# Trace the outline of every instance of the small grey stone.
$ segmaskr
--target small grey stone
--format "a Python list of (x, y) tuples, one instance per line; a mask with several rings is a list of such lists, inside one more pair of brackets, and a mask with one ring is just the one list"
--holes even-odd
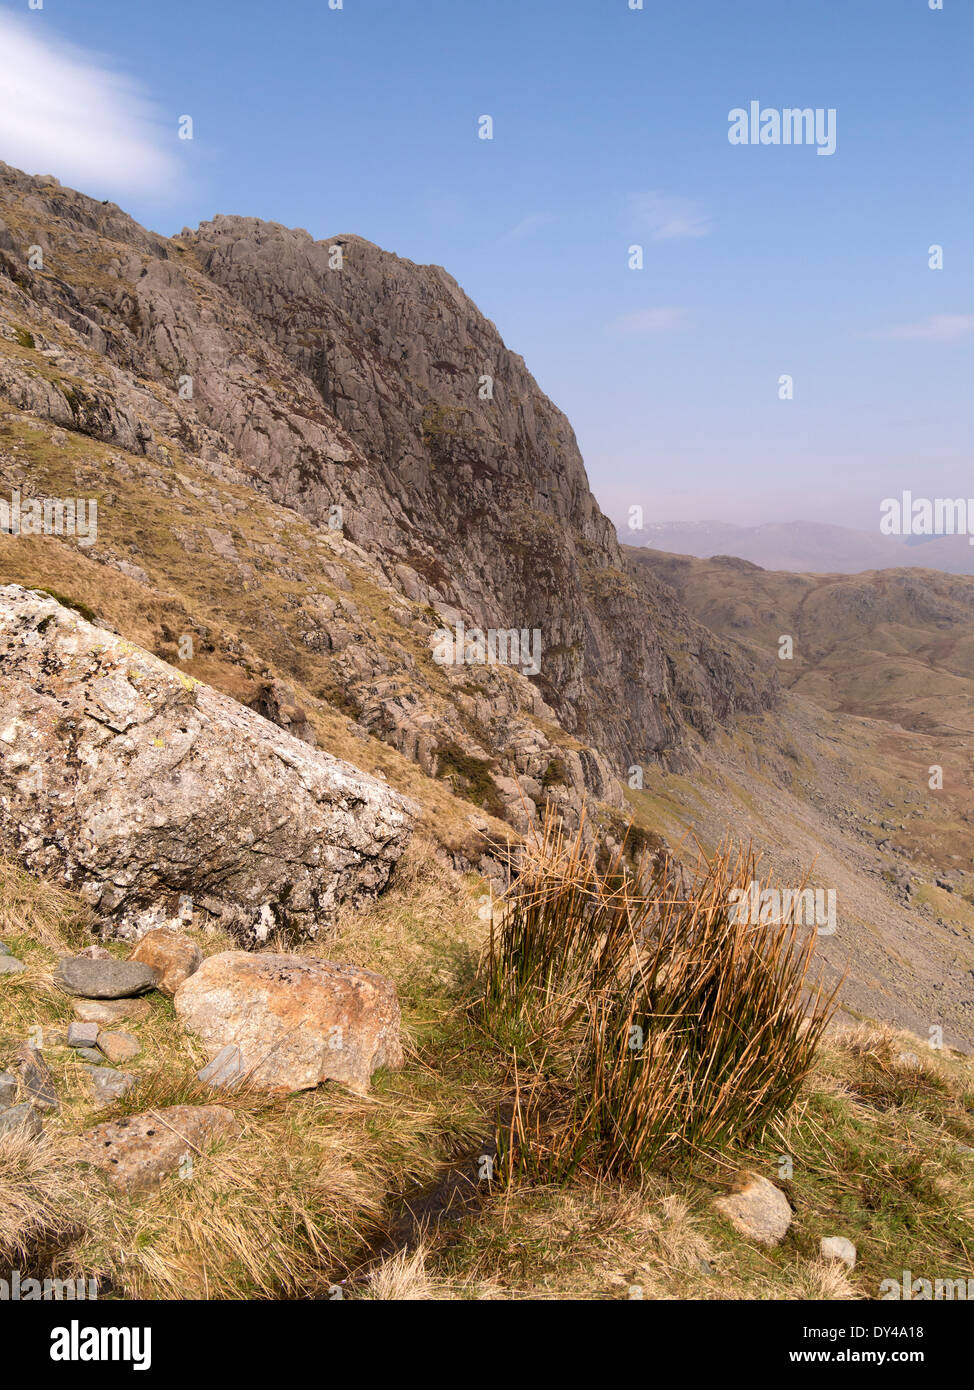
[(231, 1087), (241, 1079), (244, 1069), (240, 1047), (228, 1043), (197, 1075), (199, 1080), (215, 1088), (226, 1089)]
[(100, 1030), (98, 1023), (78, 1022), (72, 1022), (69, 1026), (67, 1032), (67, 1043), (69, 1047), (92, 1048), (96, 1046)]
[(23, 1103), (11, 1107), (0, 1112), (0, 1136), (13, 1133), (22, 1129), (35, 1138), (41, 1134), (43, 1127), (43, 1121), (33, 1106)]
[(92, 999), (117, 999), (138, 995), (156, 987), (159, 978), (157, 970), (140, 962), (75, 957), (64, 958), (59, 962), (54, 981), (66, 993)]
[(18, 1090), (18, 1082), (16, 1077), (13, 1073), (5, 1071), (0, 1073), (0, 1108), (7, 1108), (15, 1103)]
[(855, 1267), (857, 1254), (855, 1245), (847, 1238), (839, 1236), (823, 1237), (820, 1242), (820, 1253), (822, 1258), (841, 1261), (851, 1269)]
[(10, 954), (6, 954), (0, 957), (0, 975), (12, 975), (21, 973), (28, 968), (25, 964)]
[(103, 1066), (106, 1061), (105, 1057), (97, 1048), (87, 1047), (77, 1048), (77, 1056), (81, 1059), (88, 1063), (99, 1066)]
[(8, 946), (4, 942), (0, 941), (0, 957), (6, 956), (10, 956), (13, 954)]
[(961, 1155), (969, 1155), (974, 1154), (974, 1147), (969, 1146), (962, 1143), (960, 1143), (955, 1146), (955, 1152)]
[(136, 1081), (134, 1074), (115, 1070), (109, 1067), (84, 1066), (90, 1079), (95, 1098), (99, 1103), (106, 1104), (123, 1097), (132, 1089)]

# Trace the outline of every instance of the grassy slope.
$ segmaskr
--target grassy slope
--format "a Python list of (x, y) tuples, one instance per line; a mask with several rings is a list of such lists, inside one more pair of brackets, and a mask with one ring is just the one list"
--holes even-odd
[[(452, 1165), (478, 1153), (506, 1087), (507, 1065), (469, 1021), (465, 1007), (485, 929), (482, 883), (438, 866), (419, 843), (406, 858), (389, 893), (366, 912), (347, 915), (316, 951), (392, 974), (401, 992), (408, 1043), (405, 1070), (380, 1076), (364, 1100), (332, 1085), (281, 1101), (235, 1098), (245, 1132), (196, 1160), (191, 1180), (174, 1177), (138, 1202), (117, 1195), (69, 1162), (70, 1136), (114, 1114), (212, 1097), (193, 1081), (201, 1056), (175, 1023), (171, 1003), (153, 994), (147, 1021), (129, 1025), (143, 1043), (139, 1090), (107, 1112), (96, 1112), (86, 1097), (80, 1068), (54, 1034), (44, 1050), (64, 1102), (40, 1147), (0, 1140), (0, 1243), (2, 1259), (27, 1270), (42, 1250), (55, 1251), (55, 1272), (98, 1277), (105, 1288), (140, 1297), (314, 1296), (444, 1298), (746, 1298), (877, 1297), (881, 1280), (909, 1270), (930, 1277), (965, 1277), (974, 1247), (971, 1159), (957, 1145), (974, 1146), (974, 1063), (947, 1051), (933, 1052), (915, 1039), (872, 1033), (829, 1041), (793, 1115), (752, 1151), (701, 1161), (696, 1170), (652, 1174), (642, 1184), (482, 1190), (456, 1216), (405, 1242), (404, 1254), (378, 1257), (381, 1234), (399, 1216), (401, 1197), (434, 1184)], [(56, 956), (88, 938), (91, 923), (71, 895), (4, 868), (1, 935), (31, 967), (26, 975), (0, 980), (0, 1037), (7, 1046), (37, 1027), (63, 1029), (72, 1010), (50, 981)], [(784, 1245), (771, 1253), (742, 1240), (710, 1209), (710, 1200), (742, 1165), (781, 1184), (797, 1213)], [(848, 1276), (817, 1258), (821, 1235), (848, 1235), (861, 1252), (858, 1268)], [(226, 947), (217, 935), (198, 934), (205, 953)], [(782, 1179), (781, 1155), (792, 1156), (792, 1176)]]

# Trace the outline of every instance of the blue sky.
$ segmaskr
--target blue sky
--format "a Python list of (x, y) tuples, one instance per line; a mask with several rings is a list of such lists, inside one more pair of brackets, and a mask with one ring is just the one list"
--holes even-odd
[[(941, 12), (918, 0), (654, 0), (634, 12), (625, 0), (347, 0), (335, 11), (323, 0), (183, 0), (46, 0), (40, 11), (0, 2), (0, 110), (0, 157), (114, 201), (165, 234), (225, 211), (265, 217), (324, 236), (354, 232), (411, 259), (446, 265), (575, 425), (595, 494), (616, 520), (638, 503), (648, 519), (813, 520), (877, 529), (880, 499), (907, 487), (920, 496), (974, 495), (970, 455), (974, 325), (971, 65), (974, 17), (971, 0), (944, 0)], [(765, 107), (836, 108), (837, 152), (827, 157), (806, 146), (731, 146), (727, 114), (755, 99)], [(644, 269), (628, 269), (628, 246), (644, 246)], [(944, 270), (927, 267), (930, 244), (944, 246)], [(780, 375), (794, 377), (794, 400), (778, 400)], [(478, 117), (493, 117), (494, 140), (478, 140)], [(193, 117), (194, 140), (177, 140), (177, 120)], [(42, 80), (14, 90), (36, 62)]]

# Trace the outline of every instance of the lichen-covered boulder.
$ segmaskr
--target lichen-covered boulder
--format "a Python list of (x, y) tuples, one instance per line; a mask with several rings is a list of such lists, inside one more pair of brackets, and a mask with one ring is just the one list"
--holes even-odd
[(213, 914), (244, 945), (259, 943), (272, 931), (311, 937), (339, 904), (381, 890), (408, 840), (415, 814), (410, 802), (379, 781), (289, 735), (256, 713), (36, 591), (0, 586), (0, 850), (37, 874), (55, 876), (79, 889), (121, 937), (136, 938), (185, 911), (185, 899)]

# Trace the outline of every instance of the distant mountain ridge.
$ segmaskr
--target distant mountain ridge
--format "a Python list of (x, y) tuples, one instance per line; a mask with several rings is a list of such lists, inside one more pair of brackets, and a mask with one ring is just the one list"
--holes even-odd
[(974, 549), (967, 536), (897, 537), (876, 533), (824, 523), (796, 521), (745, 526), (716, 520), (648, 523), (638, 532), (621, 525), (617, 530), (622, 543), (705, 559), (722, 554), (745, 560), (770, 570), (813, 573), (858, 573), (875, 569), (928, 568), (955, 574), (974, 575)]

